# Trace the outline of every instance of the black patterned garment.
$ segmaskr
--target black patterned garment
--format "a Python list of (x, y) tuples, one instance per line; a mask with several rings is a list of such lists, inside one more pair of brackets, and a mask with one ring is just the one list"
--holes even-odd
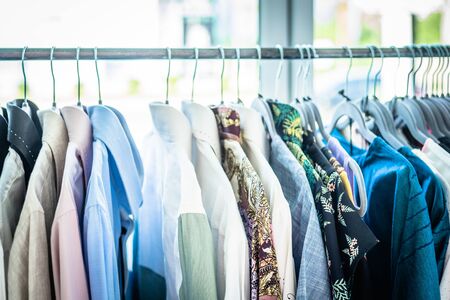
[(367, 225), (361, 218), (347, 194), (340, 175), (335, 170), (325, 155), (321, 151), (316, 143), (313, 134), (309, 132), (303, 135), (303, 150), (310, 156), (311, 160), (315, 163), (315, 167), (331, 194), (335, 210), (336, 232), (339, 244), (341, 250), (342, 266), (346, 280), (349, 282), (349, 288), (352, 288), (351, 283), (353, 280), (353, 276), (360, 260), (365, 257), (366, 253), (377, 244), (378, 241)]
[(300, 163), (304, 168), (314, 197), (327, 255), (333, 299), (350, 299), (352, 275), (358, 262), (370, 248), (376, 244), (377, 240), (359, 216), (343, 189), (342, 182), (339, 175), (327, 161), (325, 157), (324, 169), (319, 164), (313, 163), (306, 155), (302, 148), (303, 144), (300, 115), (296, 109), (289, 105), (277, 102), (269, 101), (277, 132)]

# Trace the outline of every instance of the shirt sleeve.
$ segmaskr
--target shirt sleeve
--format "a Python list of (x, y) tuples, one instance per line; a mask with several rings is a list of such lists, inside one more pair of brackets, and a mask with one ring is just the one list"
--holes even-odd
[(25, 215), (19, 224), (17, 228), (11, 250), (8, 273), (8, 294), (10, 299), (22, 299), (26, 298), (47, 299), (51, 298), (49, 275), (49, 270), (47, 240), (46, 236), (44, 215), (42, 211), (35, 211), (30, 214)]
[[(87, 286), (85, 269), (84, 264), (82, 250), (81, 238), (79, 226), (73, 224), (79, 224), (77, 211), (73, 209), (65, 213), (55, 220), (52, 227), (51, 240), (52, 260), (53, 272), (55, 287), (56, 299), (89, 299), (89, 295)], [(65, 196), (74, 197), (70, 193)]]
[[(88, 269), (91, 296), (92, 299), (120, 299), (119, 282), (115, 249), (111, 226), (107, 211), (101, 205), (90, 206), (85, 212), (84, 225), (85, 258)], [(105, 197), (100, 191), (91, 195), (94, 197)]]

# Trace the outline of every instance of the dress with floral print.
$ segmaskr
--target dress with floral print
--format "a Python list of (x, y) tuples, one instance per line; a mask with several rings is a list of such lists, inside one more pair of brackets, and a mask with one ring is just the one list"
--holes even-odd
[[(310, 147), (305, 147), (304, 134), (300, 126), (301, 122), (299, 112), (290, 105), (270, 101), (269, 103), (274, 119), (276, 130), (294, 155), (301, 164), (305, 168), (314, 197), (318, 216), (322, 231), (328, 261), (330, 277), (332, 284), (332, 294), (334, 299), (350, 299), (354, 272), (359, 261), (377, 242), (371, 231), (358, 215), (356, 210), (343, 188), (342, 182), (339, 175), (328, 162), (323, 156), (328, 165), (321, 165), (310, 156)], [(310, 139), (307, 146), (311, 145)]]
[(216, 118), (223, 148), (223, 154), (222, 161), (223, 167), (230, 181), (238, 203), (239, 210), (244, 226), (249, 244), (250, 256), (250, 271), (251, 299), (274, 300), (281, 299), (280, 277), (278, 273), (277, 260), (272, 238), (270, 206), (261, 181), (244, 152), (240, 144), (241, 139), (240, 137), (239, 116), (236, 111), (226, 107), (221, 106), (213, 108)]

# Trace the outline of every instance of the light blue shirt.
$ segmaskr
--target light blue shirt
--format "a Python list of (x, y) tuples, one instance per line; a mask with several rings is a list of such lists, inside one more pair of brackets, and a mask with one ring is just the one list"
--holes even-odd
[(313, 197), (305, 172), (302, 167), (289, 150), (279, 136), (272, 136), (270, 160), (270, 164), (278, 179), (282, 187), (283, 192), (290, 206), (292, 221), (292, 241), (296, 275), (298, 279), (296, 299), (331, 299), (331, 286), (328, 271), (327, 261), (319, 223)]
[(117, 110), (104, 106), (95, 106), (87, 108), (93, 129), (93, 162), (90, 180), (88, 186), (84, 218), (84, 228), (83, 233), (85, 258), (88, 274), (92, 299), (120, 299), (123, 295), (130, 300), (133, 296), (133, 266), (138, 265), (132, 252), (137, 250), (136, 235), (138, 210), (142, 203), (142, 197), (141, 188), (143, 168), (138, 151), (131, 136), (123, 116)]

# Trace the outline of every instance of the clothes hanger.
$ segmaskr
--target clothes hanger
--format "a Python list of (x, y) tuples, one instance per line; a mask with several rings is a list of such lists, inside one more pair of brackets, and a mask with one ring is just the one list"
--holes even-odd
[[(376, 96), (377, 81), (381, 73), (384, 63), (384, 55), (380, 48), (378, 48), (380, 53), (381, 61), (380, 67), (375, 75), (374, 80), (374, 86), (372, 98), (371, 100), (367, 94), (360, 104), (364, 105), (363, 111), (366, 115), (370, 115), (373, 119), (374, 117), (375, 124), (378, 128), (381, 135), (386, 142), (396, 149), (402, 148), (403, 144), (394, 136), (393, 129), (388, 125), (389, 119), (385, 115), (383, 111), (384, 106), (381, 104)], [(375, 46), (367, 46), (371, 54), (371, 66), (373, 65), (375, 54), (374, 52)], [(366, 83), (366, 87), (368, 87), (369, 80), (372, 67), (371, 68), (370, 66), (367, 76)], [(392, 128), (395, 126), (392, 123)], [(365, 91), (368, 93), (368, 90)]]
[(25, 46), (23, 49), (21, 59), (22, 72), (23, 76), (24, 90), (24, 95), (23, 102), (21, 107), (31, 118), (31, 109), (28, 104), (27, 91), (27, 81), (25, 69), (25, 64), (24, 62), (26, 58), (25, 55), (28, 46)]
[(223, 93), (223, 78), (225, 67), (225, 55), (224, 50), (222, 46), (220, 46), (218, 47), (221, 57), (222, 61), (221, 76), (220, 78), (221, 82), (221, 100), (220, 104), (222, 105), (224, 104)]
[[(421, 125), (415, 117), (413, 113), (410, 108), (406, 105), (404, 101), (397, 96), (397, 92), (394, 86), (394, 97), (388, 104), (391, 111), (394, 119), (398, 117), (402, 119), (406, 126), (409, 130), (414, 139), (422, 144), (424, 144), (428, 137), (419, 129)], [(395, 73), (395, 79), (398, 73), (401, 61), (400, 52), (396, 46), (391, 46), (396, 51), (398, 62)], [(410, 70), (408, 74), (406, 97), (408, 97), (409, 76), (414, 68), (414, 64), (412, 69)]]
[(96, 73), (97, 78), (98, 90), (98, 103), (99, 105), (103, 105), (103, 102), (101, 94), (101, 88), (100, 77), (98, 67), (98, 50), (96, 46), (94, 49), (94, 57)]
[(237, 73), (236, 77), (237, 83), (236, 81), (237, 91), (237, 99), (236, 103), (240, 105), (242, 105), (244, 104), (242, 100), (240, 98), (240, 86), (239, 82), (240, 76), (240, 48), (237, 47), (236, 50), (237, 68)]
[[(433, 61), (432, 52), (432, 47), (425, 45), (424, 44), (424, 48), (428, 55), (428, 63), (427, 68), (422, 77), (422, 87), (421, 85), (422, 94), (421, 101), (422, 105), (427, 106), (432, 113), (436, 121), (438, 127), (439, 137), (450, 135), (450, 132), (446, 123), (447, 118), (444, 114), (446, 106), (441, 104), (437, 98), (439, 98), (438, 93), (431, 92), (431, 96), (429, 96), (428, 89), (428, 76), (431, 70), (432, 65)], [(444, 64), (445, 63), (441, 63), (441, 57), (439, 57), (438, 66), (435, 71), (436, 75), (436, 79), (438, 80), (439, 73), (443, 70)], [(436, 47), (436, 51), (441, 55), (440, 48)], [(434, 73), (431, 77), (434, 78)]]
[(445, 74), (448, 69), (450, 61), (450, 54), (446, 46), (440, 45), (438, 48), (442, 56), (445, 60), (445, 66), (443, 69), (441, 77), (442, 87), (442, 92), (440, 96), (431, 98), (437, 103), (440, 104), (441, 109), (441, 113), (442, 113), (446, 122), (447, 129), (450, 131), (450, 119), (445, 116), (450, 115), (450, 108), (449, 104), (450, 90), (450, 71), (448, 74), (447, 79), (446, 92), (444, 87), (445, 79)]
[[(354, 203), (355, 207), (358, 211), (358, 214), (362, 217), (364, 216), (367, 210), (367, 196), (364, 178), (361, 168), (359, 166), (353, 158), (349, 157), (348, 164), (349, 168), (352, 170), (356, 184), (358, 188), (359, 202), (359, 207)], [(345, 103), (350, 103), (350, 99), (344, 93), (348, 91), (348, 87), (349, 75), (351, 70), (353, 57), (352, 52), (350, 48), (346, 46), (342, 47), (348, 52), (349, 56), (349, 66), (346, 74), (345, 89), (340, 91), (339, 94), (345, 99)], [(324, 138), (328, 141), (331, 136), (326, 131)], [(354, 199), (356, 199), (356, 195), (354, 195)], [(348, 179), (353, 180), (353, 177)], [(333, 128), (329, 131), (333, 130)]]
[[(322, 140), (327, 135), (319, 109), (310, 96), (308, 96), (308, 100), (306, 104), (307, 108), (313, 116), (314, 120), (314, 121), (318, 126), (319, 132), (315, 131), (315, 134), (317, 142), (321, 148), (324, 147)], [(317, 53), (315, 48), (312, 46), (310, 46), (310, 50), (311, 49), (313, 54), (312, 58), (317, 58), (319, 57)], [(310, 63), (311, 65), (309, 70), (312, 69), (312, 64), (313, 62), (312, 59)], [(317, 135), (320, 133), (321, 137)]]
[(52, 80), (52, 94), (53, 96), (52, 101), (52, 105), (51, 110), (57, 113), (59, 113), (56, 102), (56, 85), (54, 72), (53, 63), (54, 53), (55, 47), (52, 47), (50, 53), (50, 65)]
[[(450, 70), (447, 74), (447, 90), (446, 99), (450, 101)], [(446, 49), (450, 46), (443, 46), (443, 49), (445, 49), (447, 60), (448, 62), (450, 59), (450, 55), (448, 49)]]
[(305, 46), (305, 50), (307, 54), (306, 68), (302, 75), (301, 87), (302, 94), (305, 94), (301, 97), (300, 98), (301, 100), (297, 99), (296, 101), (297, 103), (297, 107), (300, 107), (302, 109), (307, 121), (303, 127), (309, 129), (314, 133), (316, 133), (316, 124), (315, 117), (311, 110), (309, 108), (307, 104), (309, 103), (306, 103), (310, 100), (309, 95), (308, 95), (304, 92), (306, 89), (305, 84), (310, 72), (311, 50), (308, 46)]
[[(380, 68), (375, 76), (375, 81), (373, 99), (375, 104), (381, 112), (385, 122), (389, 131), (400, 144), (404, 146), (408, 146), (407, 140), (395, 129), (395, 125), (394, 120), (391, 113), (387, 107), (382, 103), (376, 95), (376, 88), (377, 88), (376, 84), (378, 79), (381, 74), (382, 69), (384, 64), (384, 54), (382, 49), (376, 46), (371, 46), (379, 51), (381, 59), (381, 64)], [(396, 89), (396, 82), (397, 78), (394, 78), (394, 89)]]
[(194, 102), (194, 89), (196, 76), (197, 72), (198, 60), (199, 53), (198, 48), (194, 48), (195, 65), (194, 68), (192, 79), (192, 83), (191, 98), (191, 102)]
[[(443, 133), (439, 129), (435, 115), (428, 105), (426, 105), (423, 101), (419, 101), (415, 94), (409, 101), (415, 105), (422, 114), (426, 123), (427, 127), (431, 129), (431, 135), (437, 138), (442, 137)], [(415, 87), (416, 81), (416, 75), (421, 67), (423, 60), (423, 54), (421, 46), (416, 46), (419, 53), (420, 59), (419, 67), (414, 71), (413, 76), (413, 82)], [(422, 96), (420, 94), (419, 98)], [(433, 76), (434, 78), (434, 73)]]
[(268, 133), (268, 138), (270, 141), (273, 136), (277, 135), (275, 124), (271, 110), (268, 103), (264, 98), (261, 91), (261, 49), (260, 45), (256, 45), (256, 49), (258, 64), (257, 63), (258, 82), (258, 90), (256, 99), (252, 103), (252, 108), (259, 112), (263, 121), (263, 123)]
[[(361, 135), (367, 142), (372, 143), (377, 136), (369, 130), (366, 126), (363, 115), (360, 109), (345, 95), (343, 91), (339, 92), (346, 100), (337, 106), (337, 107), (330, 126), (329, 127), (329, 135), (336, 126), (338, 122), (341, 118), (346, 117), (350, 119), (352, 123), (354, 122), (358, 126), (359, 132)], [(350, 58), (352, 58), (351, 48), (345, 48), (348, 50)], [(347, 75), (350, 71), (351, 67), (351, 62), (350, 64)]]
[[(417, 118), (417, 123), (420, 125), (419, 130), (423, 133), (428, 137), (434, 139), (432, 140), (437, 141), (433, 134), (429, 132), (427, 124), (427, 120), (418, 102), (415, 94), (416, 92), (416, 76), (417, 72), (421, 67), (423, 62), (422, 51), (414, 45), (407, 46), (410, 50), (413, 58), (412, 59), (413, 65), (411, 70), (408, 76), (407, 82), (409, 82), (410, 76), (411, 78), (412, 95), (410, 98), (408, 93), (409, 89), (409, 83), (407, 86), (407, 95), (404, 99), (404, 101), (409, 108), (410, 108), (413, 113), (415, 118)], [(415, 69), (415, 57), (416, 59), (415, 51), (416, 47), (418, 49), (420, 58), (419, 65), (417, 69)]]
[(303, 128), (308, 130), (307, 125), (309, 122), (308, 117), (304, 108), (303, 105), (299, 99), (301, 98), (299, 94), (299, 80), (300, 76), (303, 72), (304, 62), (303, 49), (299, 44), (295, 45), (299, 53), (300, 58), (300, 62), (296, 73), (295, 90), (295, 102), (297, 103), (296, 107), (302, 119), (302, 127), (305, 127)]
[(278, 44), (277, 43), (276, 48), (278, 48), (280, 55), (280, 60), (276, 74), (275, 82), (275, 86), (274, 101), (276, 102), (278, 101), (278, 97), (279, 81), (283, 67), (284, 63), (284, 50), (282, 46)]
[(165, 49), (167, 50), (168, 62), (168, 69), (166, 79), (166, 91), (165, 104), (169, 105), (169, 82), (171, 69), (171, 65), (172, 55), (171, 49), (172, 48), (168, 47)]
[(79, 65), (80, 47), (77, 47), (76, 52), (76, 57), (77, 75), (77, 81), (78, 79), (77, 88), (77, 107), (82, 108), (81, 99), (81, 89), (80, 76)]

